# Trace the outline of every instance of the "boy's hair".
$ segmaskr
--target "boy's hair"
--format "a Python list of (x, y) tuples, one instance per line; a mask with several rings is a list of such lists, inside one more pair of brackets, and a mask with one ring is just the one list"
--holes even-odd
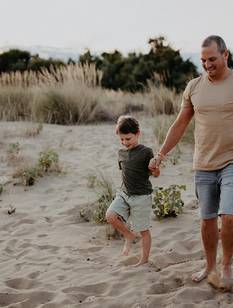
[(126, 134), (131, 133), (136, 134), (138, 133), (140, 129), (139, 128), (139, 123), (134, 117), (127, 115), (123, 115), (118, 118), (116, 128), (116, 134), (123, 133), (121, 134)]

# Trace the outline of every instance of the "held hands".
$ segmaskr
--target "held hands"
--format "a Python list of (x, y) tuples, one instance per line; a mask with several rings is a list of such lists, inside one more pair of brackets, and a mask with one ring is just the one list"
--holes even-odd
[(154, 177), (155, 175), (156, 177), (160, 175), (160, 172), (159, 167), (161, 163), (165, 156), (165, 155), (160, 152), (159, 152), (154, 156), (156, 157), (154, 157), (150, 160), (149, 165), (148, 167)]
[(151, 175), (155, 177), (158, 177), (160, 174), (160, 169), (158, 168), (154, 169), (156, 170), (151, 171)]

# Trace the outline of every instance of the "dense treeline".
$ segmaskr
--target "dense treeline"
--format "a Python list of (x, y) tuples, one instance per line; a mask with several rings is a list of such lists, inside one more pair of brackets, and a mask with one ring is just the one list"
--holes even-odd
[(94, 56), (88, 51), (84, 54), (80, 56), (79, 61), (82, 63), (95, 63), (97, 68), (103, 72), (102, 83), (103, 87), (116, 90), (120, 89), (126, 91), (134, 92), (143, 90), (147, 85), (148, 80), (152, 79), (156, 82), (161, 83), (168, 88), (177, 90), (176, 92), (183, 90), (188, 80), (198, 75), (196, 67), (189, 59), (185, 61), (182, 58), (179, 51), (174, 49), (167, 43), (163, 37), (157, 37), (159, 38), (150, 39), (148, 43), (152, 46), (148, 54), (142, 54), (130, 53), (125, 57), (117, 50), (111, 53), (102, 52), (101, 56)]
[[(104, 52), (100, 55), (93, 55), (89, 50), (79, 56), (79, 63), (84, 64), (95, 64), (97, 70), (102, 70), (102, 75), (101, 84), (103, 88), (133, 92), (143, 91), (147, 85), (148, 81), (152, 79), (155, 83), (161, 84), (178, 92), (183, 90), (188, 80), (198, 75), (195, 65), (189, 60), (183, 60), (180, 54), (179, 50), (175, 50), (167, 43), (163, 37), (149, 39), (150, 51), (146, 54), (132, 52), (125, 56), (117, 50), (110, 53)], [(43, 59), (36, 55), (32, 55), (27, 51), (23, 51), (16, 49), (11, 50), (0, 55), (0, 73), (20, 71), (21, 72), (28, 71), (43, 72), (44, 67), (49, 70), (58, 68), (74, 62), (71, 58), (66, 64), (64, 61), (52, 59)], [(232, 68), (233, 64), (232, 55), (230, 53), (229, 64)]]

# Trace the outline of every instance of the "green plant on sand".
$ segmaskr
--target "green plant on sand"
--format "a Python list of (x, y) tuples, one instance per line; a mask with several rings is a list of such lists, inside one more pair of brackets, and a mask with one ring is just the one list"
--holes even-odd
[(186, 186), (184, 185), (170, 185), (168, 188), (158, 187), (155, 188), (155, 192), (152, 206), (154, 213), (159, 219), (169, 217), (175, 217), (180, 213), (182, 213), (183, 209), (184, 202), (181, 198), (181, 192), (182, 190), (186, 190)]

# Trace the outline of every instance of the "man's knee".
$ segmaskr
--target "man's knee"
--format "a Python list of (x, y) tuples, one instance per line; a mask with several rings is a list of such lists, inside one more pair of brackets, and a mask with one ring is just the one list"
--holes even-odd
[(223, 215), (221, 215), (222, 227), (226, 226), (224, 227), (233, 227), (233, 215), (222, 214)]
[(202, 219), (202, 228), (215, 227), (217, 224), (217, 218), (213, 218), (209, 219)]

